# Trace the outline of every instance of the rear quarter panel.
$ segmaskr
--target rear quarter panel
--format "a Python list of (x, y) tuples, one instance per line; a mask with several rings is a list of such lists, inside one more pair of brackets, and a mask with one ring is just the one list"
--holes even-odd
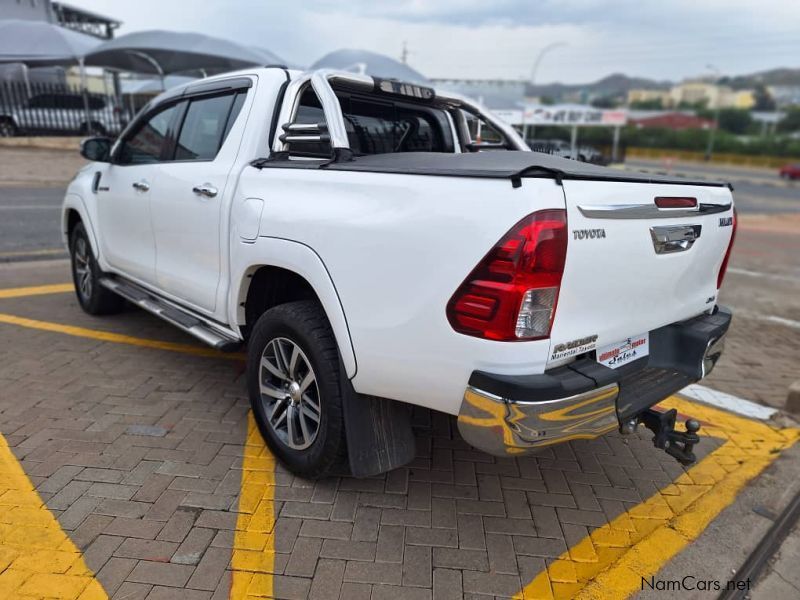
[(456, 414), (471, 372), (477, 368), (503, 373), (534, 373), (544, 371), (549, 345), (548, 341), (512, 343), (492, 342), (456, 333), (449, 325), (445, 313), (447, 301), (476, 264), (517, 221), (535, 210), (564, 207), (563, 189), (550, 179), (525, 179), (521, 188), (513, 188), (509, 180), (364, 173), (313, 169), (247, 168), (241, 176), (238, 198), (259, 197), (265, 200), (258, 235), (289, 239), (312, 247), (326, 266), (344, 308), (357, 361), (357, 370), (352, 382), (358, 392), (400, 400)]

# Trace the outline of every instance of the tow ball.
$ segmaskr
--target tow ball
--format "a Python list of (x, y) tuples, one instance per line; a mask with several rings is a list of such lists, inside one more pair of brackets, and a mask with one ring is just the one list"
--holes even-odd
[(633, 433), (640, 422), (654, 433), (653, 442), (655, 447), (663, 450), (683, 465), (690, 465), (696, 462), (696, 457), (693, 452), (693, 448), (700, 440), (697, 434), (700, 428), (700, 423), (694, 419), (688, 419), (685, 424), (686, 432), (674, 430), (677, 417), (677, 409), (672, 409), (662, 412), (651, 409), (647, 409), (620, 427), (621, 433)]

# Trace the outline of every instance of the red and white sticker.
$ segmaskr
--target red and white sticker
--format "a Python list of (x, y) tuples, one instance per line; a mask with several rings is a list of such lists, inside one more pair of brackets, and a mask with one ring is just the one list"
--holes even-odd
[(623, 365), (647, 356), (649, 353), (649, 334), (646, 333), (628, 338), (624, 341), (601, 347), (597, 349), (597, 361), (606, 366), (613, 368), (617, 368)]

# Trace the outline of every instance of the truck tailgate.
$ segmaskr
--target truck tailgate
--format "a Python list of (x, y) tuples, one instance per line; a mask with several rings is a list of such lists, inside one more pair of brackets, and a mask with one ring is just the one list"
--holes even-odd
[[(731, 239), (733, 215), (732, 196), (728, 187), (567, 180), (563, 183), (566, 200), (569, 238), (565, 268), (552, 331), (549, 365), (563, 363), (576, 354), (620, 344), (631, 338), (636, 342), (651, 330), (698, 315), (713, 308), (716, 302), (718, 274)], [(696, 199), (696, 207), (658, 208), (656, 197), (667, 198)], [(691, 200), (671, 201), (659, 200), (660, 204), (691, 204)], [(646, 345), (638, 354), (646, 354)]]

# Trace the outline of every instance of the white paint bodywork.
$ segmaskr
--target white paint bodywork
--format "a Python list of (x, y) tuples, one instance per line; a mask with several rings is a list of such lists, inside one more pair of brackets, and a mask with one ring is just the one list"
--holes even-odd
[[(706, 298), (715, 295), (716, 275), (729, 238), (712, 227), (715, 216), (702, 223), (711, 230), (692, 256), (655, 257), (646, 222), (589, 223), (575, 210), (576, 203), (606, 203), (623, 198), (652, 199), (653, 195), (701, 194), (710, 202), (731, 202), (728, 189), (566, 181), (563, 186), (552, 179), (525, 179), (517, 189), (506, 179), (465, 178), (249, 166), (253, 159), (269, 155), (269, 133), (285, 71), (276, 68), (237, 72), (227, 77), (250, 77), (254, 84), (217, 158), (209, 163), (167, 163), (134, 167), (95, 163), (82, 170), (70, 185), (64, 203), (64, 232), (69, 210), (76, 210), (86, 225), (101, 268), (130, 279), (191, 310), (194, 314), (240, 338), (250, 274), (265, 264), (288, 269), (305, 278), (315, 290), (332, 325), (346, 372), (357, 392), (389, 398), (457, 414), (470, 375), (475, 369), (505, 374), (540, 374), (547, 368), (551, 341), (495, 342), (455, 333), (444, 314), (449, 298), (482, 257), (520, 219), (537, 210), (568, 207), (569, 227), (607, 227), (607, 239), (571, 242), (552, 337), (555, 343), (597, 333), (602, 344), (707, 311)], [(191, 193), (192, 186), (207, 183), (219, 189), (216, 199), (200, 198)], [(91, 186), (96, 172), (113, 185), (110, 193), (93, 193)], [(130, 184), (144, 177), (150, 185), (149, 193), (134, 192)]]

